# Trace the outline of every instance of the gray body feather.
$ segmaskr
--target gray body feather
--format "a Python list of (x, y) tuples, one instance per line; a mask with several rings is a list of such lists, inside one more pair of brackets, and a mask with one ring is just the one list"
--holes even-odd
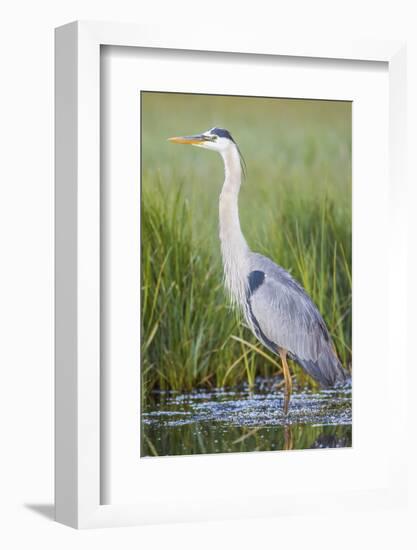
[(296, 361), (305, 371), (324, 387), (328, 387), (345, 381), (345, 373), (334, 350), (332, 342), (326, 326), (316, 306), (300, 284), (285, 270), (260, 254), (250, 252), (249, 257), (249, 265), (248, 282), (244, 312), (246, 320), (257, 338), (273, 352), (277, 354), (279, 347), (287, 351), (290, 357)]

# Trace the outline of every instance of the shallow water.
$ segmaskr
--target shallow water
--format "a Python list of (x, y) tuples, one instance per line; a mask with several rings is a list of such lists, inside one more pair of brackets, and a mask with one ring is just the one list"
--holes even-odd
[(352, 443), (352, 426), (351, 387), (346, 387), (318, 392), (296, 392), (292, 395), (289, 413), (286, 417), (282, 412), (283, 402), (282, 391), (271, 391), (258, 389), (252, 392), (247, 390), (235, 391), (216, 390), (210, 391), (195, 391), (191, 393), (159, 392), (153, 394), (149, 405), (142, 415), (142, 443), (141, 456), (184, 455), (207, 453), (215, 453), (345, 447), (350, 447)]

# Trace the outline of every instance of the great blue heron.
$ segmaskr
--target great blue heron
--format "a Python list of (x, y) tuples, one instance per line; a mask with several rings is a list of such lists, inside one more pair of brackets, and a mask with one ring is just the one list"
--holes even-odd
[(337, 355), (323, 318), (312, 300), (300, 284), (284, 269), (266, 257), (249, 249), (241, 230), (238, 209), (238, 198), (244, 165), (243, 159), (237, 144), (227, 130), (219, 128), (213, 128), (203, 133), (190, 136), (169, 138), (174, 143), (191, 144), (195, 146), (219, 152), (224, 162), (225, 178), (219, 201), (220, 239), (226, 286), (232, 300), (241, 310), (247, 323), (258, 340), (281, 359), (285, 385), (284, 400), (284, 414), (287, 414), (292, 388), (292, 380), (287, 361), (287, 356), (298, 363), (311, 377), (325, 387), (329, 387), (345, 381), (346, 376)]

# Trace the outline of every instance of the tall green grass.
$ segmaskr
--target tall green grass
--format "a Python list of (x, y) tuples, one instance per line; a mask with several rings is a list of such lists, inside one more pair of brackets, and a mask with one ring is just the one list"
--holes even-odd
[[(349, 368), (351, 361), (351, 260), (350, 105), (345, 103), (280, 101), (148, 93), (142, 96), (141, 296), (142, 398), (146, 399), (152, 389), (190, 390), (197, 387), (229, 386), (244, 382), (253, 385), (257, 375), (269, 377), (280, 371), (277, 361), (252, 335), (229, 305), (222, 284), (222, 270), (217, 232), (217, 212), (218, 196), (223, 178), (221, 160), (211, 152), (165, 143), (168, 136), (200, 131), (216, 124), (228, 127), (241, 146), (248, 165), (248, 178), (241, 189), (240, 208), (242, 228), (252, 249), (267, 255), (292, 273), (303, 285), (319, 308), (328, 326), (343, 364)], [(294, 365), (298, 385), (315, 385)]]

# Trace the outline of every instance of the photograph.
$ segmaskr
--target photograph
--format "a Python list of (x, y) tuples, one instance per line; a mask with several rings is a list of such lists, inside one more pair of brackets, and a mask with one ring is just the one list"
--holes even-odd
[(167, 92), (150, 90), (139, 93), (140, 111), (140, 213), (141, 360), (140, 365), (141, 457), (338, 448), (352, 447), (352, 101)]
[(190, 2), (16, 1), (2, 5), (2, 126), (1, 276), (2, 454), (0, 549), (99, 550), (251, 550), (279, 546), (295, 550), (354, 550), (370, 543), (378, 550), (417, 550), (417, 474), (415, 332), (417, 325), (417, 165), (413, 154), (417, 149), (417, 43), (415, 2), (350, 2), (344, 6), (322, 2)]

